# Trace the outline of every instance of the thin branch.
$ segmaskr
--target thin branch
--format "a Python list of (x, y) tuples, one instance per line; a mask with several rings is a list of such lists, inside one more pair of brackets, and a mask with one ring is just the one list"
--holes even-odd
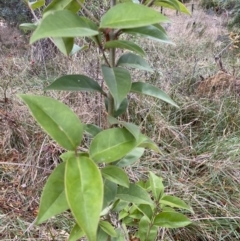
[(105, 54), (105, 52), (102, 45), (97, 37), (96, 36), (96, 40), (99, 48), (103, 55), (105, 61), (110, 68), (111, 66)]
[(226, 50), (233, 44), (232, 40), (228, 45), (221, 50), (221, 51), (215, 56), (219, 58), (225, 50)]

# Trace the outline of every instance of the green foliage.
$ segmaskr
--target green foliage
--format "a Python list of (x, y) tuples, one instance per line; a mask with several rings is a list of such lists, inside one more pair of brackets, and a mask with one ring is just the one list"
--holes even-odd
[[(134, 92), (156, 98), (178, 107), (176, 103), (165, 93), (152, 85), (132, 79), (131, 71), (124, 67), (135, 68), (146, 71), (153, 71), (149, 64), (143, 59), (144, 53), (141, 47), (134, 43), (120, 38), (129, 34), (134, 34), (164, 42), (169, 42), (165, 31), (158, 23), (168, 21), (166, 17), (151, 8), (152, 2), (144, 0), (142, 5), (137, 1), (119, 1), (104, 13), (100, 21), (93, 16), (84, 5), (85, 1), (59, 0), (50, 3), (43, 11), (43, 17), (33, 33), (30, 42), (34, 42), (44, 38), (50, 38), (65, 55), (70, 56), (76, 49), (80, 51), (85, 48), (74, 45), (74, 38), (79, 37), (88, 38), (96, 44), (100, 50), (103, 61), (101, 69), (106, 88), (102, 89), (96, 80), (84, 75), (71, 75), (63, 76), (54, 81), (46, 90), (89, 91), (98, 92), (104, 96), (106, 101), (107, 120), (110, 128), (103, 130), (93, 124), (83, 124), (70, 108), (56, 100), (41, 96), (19, 95), (28, 106), (33, 116), (41, 126), (57, 143), (68, 151), (60, 156), (63, 161), (53, 172), (50, 176), (43, 191), (37, 223), (41, 223), (53, 216), (69, 209), (76, 222), (71, 232), (69, 240), (76, 240), (85, 235), (89, 241), (103, 240), (125, 240), (121, 230), (115, 228), (111, 222), (111, 212), (117, 212), (123, 228), (138, 226), (136, 235), (142, 241), (154, 241), (158, 234), (158, 227), (177, 228), (190, 224), (190, 220), (184, 215), (177, 212), (174, 208), (191, 211), (190, 207), (183, 201), (176, 197), (164, 194), (164, 186), (161, 179), (151, 172), (148, 183), (130, 183), (127, 173), (123, 168), (137, 161), (143, 155), (145, 147), (160, 153), (158, 145), (141, 133), (138, 126), (121, 120), (119, 116), (126, 111), (128, 104), (128, 94)], [(78, 151), (81, 143), (84, 131), (93, 136), (88, 150), (82, 154)], [(182, 3), (175, 0), (167, 0), (167, 7), (173, 8), (183, 12), (188, 12)], [(34, 10), (43, 6), (43, 2), (40, 0), (34, 3), (28, 2), (29, 6)], [(118, 49), (133, 51), (122, 54), (116, 62), (115, 54)], [(81, 7), (88, 18), (76, 14)], [(160, 5), (162, 1), (155, 1), (156, 5)], [(34, 26), (24, 25), (28, 28)]]

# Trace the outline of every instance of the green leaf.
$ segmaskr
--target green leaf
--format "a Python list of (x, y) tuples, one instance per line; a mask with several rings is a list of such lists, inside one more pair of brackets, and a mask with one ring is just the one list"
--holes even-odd
[(145, 216), (143, 216), (140, 221), (139, 223), (138, 236), (139, 237), (141, 241), (146, 241), (146, 236), (147, 238), (148, 231), (150, 227), (150, 223), (149, 219)]
[(19, 25), (20, 29), (22, 29), (28, 31), (32, 31), (36, 29), (38, 25), (38, 23), (24, 23)]
[(103, 209), (104, 209), (112, 202), (114, 201), (117, 193), (117, 185), (114, 183), (106, 179), (104, 179), (104, 192)]
[(144, 148), (140, 148), (139, 147), (135, 148), (130, 152), (122, 159), (116, 163), (117, 166), (122, 167), (126, 167), (131, 165), (138, 161), (143, 154), (145, 149)]
[(168, 18), (167, 18), (153, 9), (147, 7), (140, 4), (126, 3), (121, 3), (123, 4), (118, 4), (113, 7), (104, 14), (101, 20), (100, 24), (100, 28), (132, 28), (144, 26), (156, 23), (163, 22), (168, 22)]
[(102, 219), (99, 223), (99, 225), (103, 231), (109, 235), (109, 236), (113, 237), (117, 237), (117, 235), (116, 231), (115, 231), (113, 226), (108, 222), (106, 221), (102, 221)]
[(154, 225), (161, 226), (159, 227), (172, 228), (178, 228), (186, 226), (190, 224), (191, 222), (186, 216), (180, 213), (174, 212), (162, 212), (156, 216), (154, 220)]
[(117, 237), (111, 237), (111, 241), (125, 241), (126, 240), (124, 236), (123, 230), (120, 228), (118, 228), (115, 230), (117, 234)]
[(79, 224), (75, 224), (71, 231), (70, 235), (68, 239), (68, 241), (76, 241), (83, 237), (85, 234), (82, 229), (77, 225)]
[(153, 72), (153, 70), (145, 60), (139, 56), (136, 55), (132, 53), (127, 53), (125, 54), (124, 54), (119, 58), (117, 62), (117, 66), (130, 67), (146, 71)]
[[(52, 11), (62, 10), (64, 9), (72, 11), (73, 13), (77, 13), (79, 11), (80, 7), (80, 5), (74, 0), (54, 0), (44, 9), (44, 13)], [(82, 3), (84, 3), (84, 0), (78, 0)]]
[(137, 144), (134, 137), (129, 131), (124, 128), (112, 128), (103, 131), (96, 135), (92, 142), (90, 146), (90, 157), (96, 162), (107, 162), (105, 163), (113, 162), (120, 159), (128, 153), (134, 148), (135, 148)]
[(72, 213), (78, 225), (82, 228), (89, 240), (96, 241), (97, 230), (101, 211), (103, 202), (103, 183), (100, 171), (94, 162), (90, 159), (86, 157), (81, 156), (79, 157), (71, 158), (66, 162), (65, 179), (65, 190), (68, 203)]
[(191, 15), (189, 11), (186, 7), (185, 5), (180, 2), (176, 0), (156, 0), (155, 2), (154, 0), (154, 5), (157, 6), (161, 6), (167, 8), (174, 9), (187, 14)]
[[(115, 117), (115, 118), (126, 112), (128, 105), (128, 100), (126, 97), (121, 103), (118, 109), (116, 110), (114, 110), (113, 117)], [(108, 109), (108, 100), (109, 99), (105, 98), (105, 105), (107, 111)]]
[(130, 208), (128, 217), (133, 218), (131, 219), (136, 219), (140, 220), (142, 218), (143, 214), (136, 206), (134, 203)]
[(127, 202), (123, 201), (119, 199), (114, 203), (113, 210), (115, 212), (119, 212), (126, 209), (128, 205), (129, 202)]
[(121, 187), (118, 188), (117, 197), (122, 200), (130, 202), (136, 204), (145, 204), (154, 205), (149, 195), (145, 190), (138, 186), (134, 184), (130, 184), (129, 188)]
[(131, 77), (129, 71), (125, 69), (117, 67), (111, 68), (107, 66), (103, 65), (102, 66), (102, 71), (104, 79), (114, 99), (114, 103), (115, 109), (116, 111), (120, 106), (122, 102), (125, 98), (131, 89)]
[(158, 227), (153, 225), (150, 230), (150, 232), (147, 239), (145, 240), (147, 241), (151, 241), (156, 240), (158, 233)]
[(114, 110), (114, 112), (113, 116), (116, 117), (120, 116), (121, 114), (125, 113), (128, 107), (128, 100), (126, 97), (121, 103), (118, 109), (116, 110)]
[(31, 7), (32, 10), (36, 10), (36, 9), (41, 7), (45, 5), (45, 0), (39, 0), (32, 2), (28, 2), (30, 7)]
[(151, 221), (153, 215), (153, 211), (151, 206), (146, 204), (139, 204), (141, 205), (136, 205), (137, 209), (148, 218), (149, 222)]
[(104, 48), (116, 48), (127, 49), (131, 51), (135, 52), (142, 56), (145, 56), (145, 52), (144, 51), (140, 46), (136, 44), (131, 41), (121, 40), (112, 40), (114, 41), (109, 41), (105, 43)]
[(160, 99), (178, 108), (180, 107), (164, 92), (158, 88), (150, 84), (141, 82), (136, 82), (132, 84), (131, 92), (139, 93), (153, 97)]
[(165, 8), (169, 8), (177, 10), (179, 10), (178, 0), (156, 0), (155, 2), (154, 0), (154, 5), (159, 6), (161, 6)]
[(102, 89), (98, 83), (94, 80), (84, 75), (65, 75), (67, 76), (63, 76), (57, 79), (51, 84), (47, 87), (46, 86), (45, 90), (56, 90), (75, 91), (96, 91), (102, 93), (104, 93)]
[(41, 198), (39, 211), (36, 223), (39, 224), (54, 216), (63, 212), (69, 208), (65, 195), (64, 184), (64, 183), (65, 162), (62, 162), (64, 163), (59, 164), (51, 174), (48, 179), (47, 182), (44, 187)]
[(184, 201), (179, 198), (175, 196), (167, 195), (166, 195), (161, 198), (160, 203), (168, 206), (173, 207), (184, 209), (189, 211), (192, 212), (192, 208), (187, 205)]
[(140, 137), (138, 141), (138, 147), (142, 147), (150, 149), (155, 151), (156, 152), (161, 153), (160, 149), (159, 148), (156, 143), (146, 136), (142, 134), (140, 134)]
[(18, 95), (28, 106), (31, 111), (33, 116), (45, 131), (60, 145), (65, 149), (74, 151), (79, 145), (82, 139), (83, 133), (83, 126), (78, 117), (70, 108), (58, 101), (51, 98), (42, 96), (26, 95)]
[(107, 241), (108, 237), (108, 234), (105, 232), (99, 227), (98, 229), (97, 236), (97, 241), (103, 240), (101, 241)]
[(95, 136), (103, 130), (99, 127), (93, 124), (86, 124), (85, 127), (85, 131), (94, 137)]
[(119, 212), (118, 219), (120, 220), (124, 219), (124, 218), (129, 216), (129, 215), (128, 211), (124, 210), (122, 210)]
[(157, 176), (153, 173), (150, 170), (149, 174), (150, 172), (150, 176), (149, 178), (152, 192), (155, 200), (159, 200), (162, 196), (164, 192), (164, 187), (162, 182), (162, 178), (161, 178)]
[(89, 27), (89, 24), (87, 24), (85, 18), (77, 16), (77, 15), (67, 10), (62, 10), (58, 11), (55, 11), (51, 13), (46, 15), (42, 20), (40, 24), (34, 32), (32, 36), (31, 37), (30, 42), (31, 44), (37, 41), (37, 40), (49, 37), (81, 37), (98, 35), (97, 31)]
[(103, 177), (104, 177), (109, 180), (115, 183), (128, 188), (130, 183), (127, 175), (121, 168), (114, 166), (107, 166), (101, 169), (101, 170)]
[(127, 122), (123, 121), (119, 121), (115, 118), (111, 116), (108, 116), (108, 120), (111, 125), (118, 124), (119, 124), (126, 128), (135, 138), (137, 140), (139, 139), (141, 132), (140, 134), (140, 130), (139, 127), (132, 123)]
[(76, 155), (74, 151), (70, 151), (66, 152), (60, 155), (60, 157), (63, 161), (67, 161), (70, 157), (75, 157)]
[(147, 37), (149, 39), (165, 43), (172, 44), (173, 44), (169, 39), (167, 35), (166, 34), (165, 30), (158, 24), (153, 24), (155, 25), (151, 25), (138, 28), (126, 29), (121, 30), (125, 33), (136, 35), (139, 35), (143, 37)]
[(64, 55), (68, 56), (71, 52), (74, 45), (74, 38), (53, 38), (54, 43), (57, 47)]

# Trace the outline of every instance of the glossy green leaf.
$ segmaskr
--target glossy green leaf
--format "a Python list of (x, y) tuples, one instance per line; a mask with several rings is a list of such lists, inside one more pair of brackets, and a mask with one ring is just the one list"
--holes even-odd
[(99, 223), (99, 225), (103, 231), (109, 235), (109, 236), (113, 237), (117, 237), (117, 235), (116, 231), (115, 231), (113, 226), (108, 222), (106, 221), (102, 221), (102, 219)]
[(114, 41), (109, 41), (105, 43), (104, 48), (117, 48), (126, 49), (137, 53), (142, 56), (146, 55), (145, 54), (144, 50), (138, 45), (132, 42), (133, 41), (119, 40), (112, 40)]
[(147, 241), (151, 241), (156, 240), (158, 233), (158, 227), (153, 225), (154, 226), (151, 226), (150, 232), (146, 240)]
[[(115, 118), (126, 112), (128, 105), (128, 100), (126, 97), (121, 103), (118, 109), (116, 110), (114, 110), (113, 117), (115, 117)], [(108, 109), (108, 100), (109, 99), (105, 98), (105, 105), (107, 111)]]
[(125, 210), (127, 207), (129, 202), (127, 202), (123, 201), (119, 199), (114, 203), (113, 210), (115, 212), (120, 212), (121, 210)]
[(161, 206), (161, 210), (164, 212), (175, 212), (175, 209), (170, 207), (168, 207), (164, 205), (163, 206), (162, 208)]
[(129, 131), (124, 128), (112, 128), (103, 131), (96, 135), (92, 142), (90, 146), (90, 157), (96, 162), (107, 162), (105, 163), (113, 162), (120, 159), (128, 153), (134, 148), (135, 148), (137, 144), (134, 137)]
[(36, 29), (38, 25), (38, 23), (24, 23), (19, 25), (20, 29), (27, 31), (32, 31)]
[(103, 202), (103, 183), (100, 171), (94, 162), (89, 158), (80, 156), (80, 157), (71, 158), (67, 160), (66, 164), (65, 177), (65, 188), (66, 196), (69, 206), (74, 217), (77, 223), (82, 229), (88, 238), (88, 239), (92, 241), (96, 241), (97, 230), (101, 211)]
[(98, 229), (97, 236), (97, 241), (103, 240), (101, 241), (107, 241), (108, 237), (108, 235), (104, 230), (99, 227)]
[(155, 200), (159, 200), (162, 196), (164, 192), (164, 187), (162, 182), (162, 178), (159, 177), (154, 174), (154, 173), (150, 171), (149, 174), (150, 172), (149, 181), (150, 179), (151, 190)]
[(39, 0), (32, 2), (28, 2), (30, 7), (31, 7), (32, 10), (36, 10), (36, 9), (41, 7), (45, 5), (45, 0)]
[(104, 179), (104, 192), (103, 209), (104, 209), (112, 202), (114, 201), (117, 193), (117, 184), (110, 181), (106, 179)]
[[(62, 10), (64, 9), (72, 11), (73, 13), (77, 13), (79, 11), (80, 7), (80, 5), (74, 0), (52, 0), (50, 4), (44, 9), (44, 13), (46, 13), (52, 11)], [(82, 3), (84, 3), (84, 0), (78, 0)]]
[(117, 237), (111, 237), (111, 241), (126, 241), (125, 237), (124, 236), (123, 230), (120, 228), (118, 228), (115, 230), (117, 234)]
[(136, 205), (133, 204), (130, 208), (128, 212), (129, 213), (128, 217), (132, 217), (130, 218), (137, 220), (135, 219), (140, 220), (142, 218), (143, 214), (139, 209), (137, 209)]
[(122, 114), (126, 112), (128, 107), (128, 100), (126, 97), (121, 103), (118, 109), (116, 110), (114, 110), (114, 114), (113, 115), (114, 117), (118, 117)]
[(51, 174), (48, 179), (47, 182), (44, 187), (41, 198), (39, 211), (36, 223), (39, 224), (54, 216), (63, 212), (69, 208), (65, 195), (64, 184), (64, 183), (65, 162), (62, 162), (64, 163), (59, 164)]
[(150, 84), (142, 82), (136, 82), (132, 84), (131, 92), (139, 93), (142, 94), (157, 98), (162, 100), (178, 108), (179, 108), (177, 104), (164, 92), (158, 88)]
[(49, 37), (82, 37), (98, 35), (97, 31), (91, 28), (90, 28), (88, 23), (86, 23), (85, 18), (79, 16), (67, 10), (62, 10), (58, 11), (55, 11), (51, 13), (46, 15), (42, 20), (40, 24), (31, 36), (30, 41), (31, 44), (40, 39), (46, 38)]
[(140, 132), (140, 131), (139, 127), (132, 123), (127, 122), (123, 121), (119, 121), (115, 118), (111, 116), (108, 116), (108, 120), (111, 125), (117, 124), (121, 125), (127, 129), (135, 138), (137, 141), (139, 138), (141, 133)]
[(51, 84), (47, 87), (46, 86), (45, 90), (56, 90), (75, 91), (96, 91), (102, 93), (104, 93), (102, 89), (98, 83), (94, 80), (84, 75), (65, 75), (67, 76), (63, 76), (57, 79)]
[(118, 4), (116, 5), (105, 13), (102, 18), (100, 24), (100, 28), (132, 28), (144, 26), (156, 23), (163, 22), (168, 22), (168, 18), (167, 18), (153, 9), (147, 7), (140, 4), (126, 3), (121, 3), (123, 4)]
[(137, 224), (134, 218), (129, 217), (129, 215), (120, 221), (122, 221), (122, 225), (123, 224), (127, 226), (132, 226), (132, 227), (136, 226), (137, 228)]
[(69, 152), (65, 152), (60, 155), (60, 157), (63, 161), (67, 161), (70, 157), (75, 157), (76, 155), (74, 151), (67, 151)]
[(108, 165), (101, 169), (102, 175), (107, 179), (115, 183), (125, 187), (129, 187), (130, 182), (129, 181), (127, 174), (121, 168), (114, 166)]
[(137, 185), (144, 189), (144, 190), (151, 191), (150, 182), (149, 180), (146, 181), (140, 180), (135, 184)]
[(192, 208), (187, 205), (184, 201), (179, 198), (175, 196), (167, 195), (166, 195), (162, 197), (160, 201), (160, 204), (163, 204), (168, 206), (173, 207), (184, 209), (189, 211), (192, 212)]
[(57, 47), (64, 55), (68, 56), (71, 52), (74, 45), (74, 38), (53, 38), (54, 43)]
[(154, 0), (154, 5), (159, 6), (161, 6), (165, 8), (169, 8), (177, 10), (179, 10), (178, 0), (156, 0), (155, 2)]
[(130, 152), (122, 159), (116, 163), (117, 166), (122, 167), (126, 167), (131, 165), (138, 161), (143, 154), (145, 149), (143, 148), (138, 147), (136, 148), (135, 148)]
[(143, 214), (147, 217), (148, 221), (149, 221), (149, 223), (152, 218), (153, 214), (153, 210), (151, 206), (146, 204), (139, 204), (141, 205), (136, 205), (137, 209)]
[(138, 233), (138, 237), (139, 237), (141, 241), (146, 241), (146, 238), (150, 227), (150, 223), (149, 219), (145, 216), (143, 216), (140, 221), (139, 224)]
[(161, 153), (160, 149), (159, 148), (156, 143), (146, 136), (142, 134), (141, 133), (138, 141), (138, 147), (142, 147), (147, 148), (156, 152)]
[(154, 5), (157, 6), (161, 6), (167, 8), (174, 9), (179, 11), (190, 15), (190, 12), (189, 11), (184, 4), (183, 5), (180, 1), (176, 0), (156, 0), (155, 2), (154, 0)]
[(124, 219), (124, 218), (129, 216), (129, 215), (128, 211), (124, 210), (123, 210), (119, 212), (118, 219), (120, 220)]
[(112, 68), (109, 67), (105, 65), (102, 65), (102, 71), (104, 79), (114, 99), (114, 103), (115, 109), (116, 111), (120, 106), (123, 100), (124, 100), (131, 89), (131, 77), (129, 71), (123, 68), (116, 67)]
[(146, 71), (153, 72), (153, 70), (147, 62), (141, 57), (132, 53), (127, 53), (125, 54), (124, 54), (119, 58), (117, 62), (117, 66), (129, 67), (138, 69)]
[(190, 224), (191, 223), (190, 219), (189, 219), (184, 215), (180, 213), (174, 212), (162, 212), (156, 216), (154, 220), (154, 225), (161, 226), (159, 227), (172, 228), (178, 228), (186, 226)]
[(137, 28), (127, 29), (125, 29), (121, 30), (125, 33), (136, 35), (139, 35), (143, 37), (147, 37), (149, 39), (165, 43), (172, 44), (172, 43), (167, 36), (165, 31), (160, 25), (156, 24), (157, 25), (151, 25)]
[(74, 151), (79, 145), (82, 139), (83, 133), (83, 126), (78, 117), (69, 107), (65, 105), (58, 101), (51, 98), (42, 96), (26, 95), (18, 95), (28, 106), (31, 111), (33, 116), (45, 131), (60, 145), (65, 149)]
[(95, 136), (103, 130), (99, 127), (93, 124), (86, 124), (85, 127), (85, 131), (94, 137)]
[(121, 187), (118, 188), (117, 197), (122, 200), (125, 201), (127, 201), (136, 204), (145, 204), (154, 205), (149, 195), (145, 190), (138, 186), (134, 184), (130, 184), (129, 188)]
[(85, 234), (81, 228), (80, 228), (78, 224), (75, 224), (71, 231), (71, 232), (69, 236), (68, 241), (76, 241), (83, 237)]

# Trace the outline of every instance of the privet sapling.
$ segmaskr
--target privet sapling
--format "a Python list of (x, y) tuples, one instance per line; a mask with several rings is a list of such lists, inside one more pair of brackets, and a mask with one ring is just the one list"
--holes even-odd
[[(173, 209), (178, 208), (193, 211), (181, 199), (165, 194), (162, 179), (150, 171), (148, 182), (131, 183), (124, 168), (136, 162), (143, 155), (145, 147), (159, 152), (158, 146), (150, 139), (141, 133), (139, 127), (132, 123), (122, 121), (120, 116), (128, 109), (128, 93), (134, 93), (151, 96), (162, 100), (176, 107), (179, 107), (168, 95), (153, 85), (143, 82), (133, 81), (129, 69), (132, 68), (146, 71), (153, 71), (149, 64), (143, 59), (145, 52), (138, 44), (128, 40), (128, 35), (133, 35), (151, 39), (161, 42), (170, 43), (165, 31), (161, 24), (169, 19), (150, 7), (159, 6), (175, 9), (182, 12), (189, 13), (185, 6), (177, 0), (109, 0), (110, 9), (105, 12), (99, 21), (84, 7), (91, 1), (77, 0), (54, 0), (45, 7), (45, 0), (25, 1), (33, 12), (36, 9), (43, 9), (43, 18), (35, 23), (21, 24), (22, 29), (34, 30), (29, 43), (45, 38), (50, 38), (63, 54), (69, 56), (84, 49), (73, 42), (76, 37), (86, 37), (95, 42), (104, 60), (101, 67), (102, 76), (108, 89), (107, 93), (92, 77), (78, 74), (62, 76), (49, 85), (45, 90), (90, 91), (98, 92), (104, 96), (108, 115), (109, 129), (103, 130), (93, 124), (84, 124), (70, 108), (56, 100), (48, 97), (29, 95), (20, 95), (21, 99), (27, 104), (32, 114), (39, 124), (66, 152), (61, 155), (62, 163), (58, 165), (49, 177), (42, 192), (39, 211), (36, 223), (39, 224), (56, 215), (70, 209), (76, 223), (69, 236), (69, 240), (73, 241), (85, 236), (90, 241), (103, 240), (128, 240), (127, 231), (129, 227), (138, 227), (135, 236), (142, 241), (154, 241), (157, 236), (159, 227), (172, 228), (178, 228), (190, 224), (190, 220), (184, 215)], [(93, 137), (88, 152), (79, 151), (84, 131)], [(115, 227), (111, 221), (111, 213), (116, 213), (122, 228)], [(127, 50), (116, 60), (115, 53), (119, 49)], [(86, 16), (77, 15), (81, 8)], [(95, 3), (97, 8), (99, 3)]]

